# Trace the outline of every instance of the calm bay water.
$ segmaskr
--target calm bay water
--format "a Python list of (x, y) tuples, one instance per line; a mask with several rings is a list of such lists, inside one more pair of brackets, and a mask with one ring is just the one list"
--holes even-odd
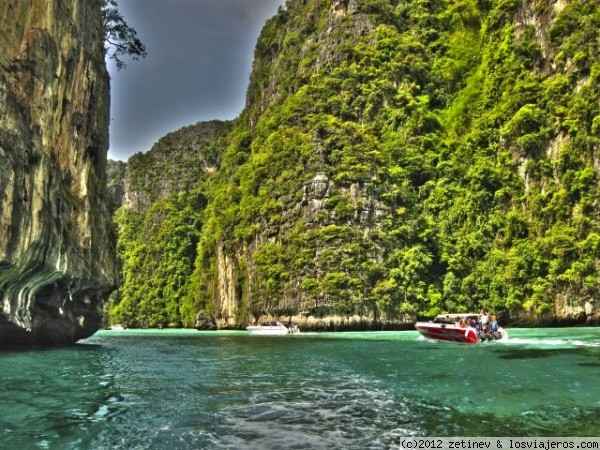
[(416, 332), (308, 334), (280, 337), (253, 337), (244, 332), (198, 332), (194, 330), (103, 331), (72, 348), (0, 352), (0, 445), (1, 449), (220, 449), (224, 448), (307, 449), (367, 449), (396, 448), (402, 436), (600, 436), (600, 328), (572, 328), (568, 329), (509, 329), (510, 341), (469, 346), (423, 340)]

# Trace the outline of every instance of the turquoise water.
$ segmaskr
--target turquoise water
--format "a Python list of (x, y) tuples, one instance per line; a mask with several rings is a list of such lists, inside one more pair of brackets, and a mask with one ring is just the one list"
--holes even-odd
[(471, 346), (423, 340), (416, 332), (325, 333), (278, 337), (249, 336), (246, 332), (151, 331), (103, 331), (72, 348), (0, 352), (0, 449), (236, 449), (240, 448), (291, 449), (366, 449), (397, 448), (400, 436), (600, 436), (600, 328), (572, 328), (568, 329), (510, 329), (510, 340)]

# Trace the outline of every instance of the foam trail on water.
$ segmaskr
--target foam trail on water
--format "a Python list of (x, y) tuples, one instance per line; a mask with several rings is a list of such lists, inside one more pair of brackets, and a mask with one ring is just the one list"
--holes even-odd
[(532, 345), (539, 346), (562, 347), (600, 347), (600, 342), (587, 342), (580, 340), (556, 339), (543, 339), (521, 338), (509, 338), (508, 340), (504, 340), (498, 341), (506, 344), (513, 345)]

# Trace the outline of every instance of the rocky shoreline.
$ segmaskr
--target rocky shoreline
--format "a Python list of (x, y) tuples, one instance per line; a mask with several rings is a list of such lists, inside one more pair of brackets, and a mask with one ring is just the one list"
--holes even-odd
[[(356, 316), (345, 317), (339, 316), (330, 316), (319, 318), (308, 316), (274, 317), (265, 315), (260, 317), (258, 321), (275, 320), (279, 319), (284, 322), (292, 322), (298, 325), (302, 331), (323, 332), (400, 331), (413, 330), (416, 320), (404, 321), (406, 322), (384, 320), (374, 321), (366, 317)], [(557, 319), (548, 317), (536, 320), (531, 317), (521, 317), (517, 319), (502, 321), (504, 327), (540, 328), (600, 326), (600, 312), (588, 315), (584, 312), (578, 316)], [(239, 325), (227, 324), (211, 315), (201, 313), (200, 319), (196, 321), (195, 328), (202, 331), (217, 330), (243, 330), (249, 324)]]

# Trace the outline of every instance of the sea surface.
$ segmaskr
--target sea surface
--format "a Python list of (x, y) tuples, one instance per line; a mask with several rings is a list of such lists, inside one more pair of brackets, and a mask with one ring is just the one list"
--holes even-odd
[(559, 329), (509, 329), (510, 340), (472, 345), (427, 341), (414, 332), (313, 333), (279, 337), (251, 336), (244, 332), (200, 332), (193, 330), (143, 330), (103, 331), (71, 348), (0, 352), (0, 449), (332, 449), (373, 449), (398, 448), (401, 436), (600, 436), (600, 328), (567, 328)]

